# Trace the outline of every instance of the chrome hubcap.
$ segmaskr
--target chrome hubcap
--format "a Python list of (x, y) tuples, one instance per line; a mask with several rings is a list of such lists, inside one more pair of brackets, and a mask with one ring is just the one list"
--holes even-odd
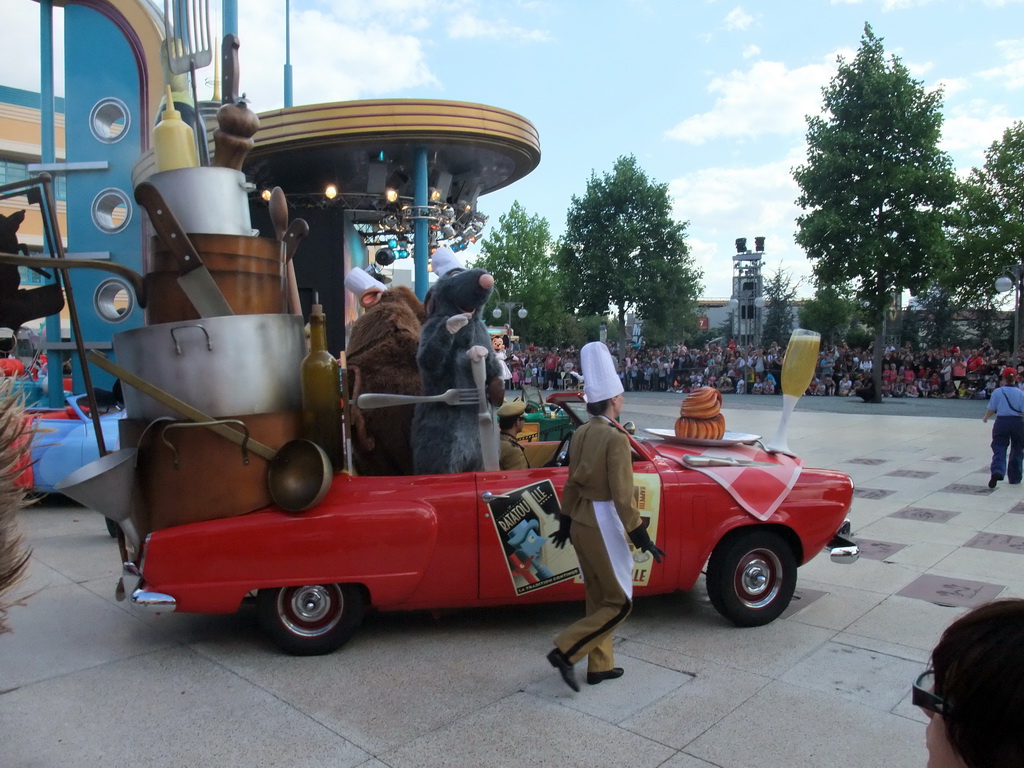
[(744, 590), (751, 595), (757, 595), (763, 592), (767, 588), (769, 576), (763, 561), (756, 561), (748, 564), (743, 573), (742, 577)]
[(317, 636), (331, 629), (339, 623), (344, 612), (342, 595), (336, 587), (321, 585), (309, 585), (289, 590), (282, 590), (279, 599), (279, 614), (284, 625), (294, 634), (306, 636)]
[(761, 608), (771, 603), (780, 592), (782, 581), (782, 565), (775, 553), (768, 550), (757, 550), (749, 553), (740, 563), (736, 576), (736, 586), (737, 596), (742, 604), (749, 608)]
[(292, 599), (292, 606), (297, 618), (309, 622), (313, 622), (323, 618), (330, 607), (330, 597), (322, 586), (309, 586), (297, 591)]

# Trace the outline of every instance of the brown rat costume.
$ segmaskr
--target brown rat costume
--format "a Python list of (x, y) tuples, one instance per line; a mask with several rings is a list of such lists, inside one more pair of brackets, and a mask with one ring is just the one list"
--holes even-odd
[(351, 327), (346, 346), (346, 362), (348, 373), (352, 376), (351, 409), (354, 424), (353, 459), (356, 472), (361, 475), (396, 475), (413, 474), (413, 461), (410, 434), (415, 405), (406, 405), (361, 411), (355, 404), (355, 399), (363, 393), (421, 394), (421, 377), (416, 361), (421, 329), (425, 316), (424, 306), (409, 288), (400, 286), (377, 292), (362, 304), (376, 300)]

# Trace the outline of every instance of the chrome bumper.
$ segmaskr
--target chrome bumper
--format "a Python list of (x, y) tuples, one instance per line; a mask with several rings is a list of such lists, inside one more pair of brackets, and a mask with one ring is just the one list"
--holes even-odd
[(115, 598), (120, 602), (128, 598), (133, 606), (156, 613), (169, 612), (174, 612), (176, 608), (176, 599), (170, 595), (149, 591), (142, 588), (143, 580), (140, 572), (135, 564), (126, 561), (123, 565), (123, 572), (115, 590)]
[(848, 518), (840, 528), (826, 547), (830, 552), (830, 558), (834, 563), (845, 564), (850, 564), (855, 562), (859, 559), (860, 553), (859, 547), (852, 538), (852, 527)]

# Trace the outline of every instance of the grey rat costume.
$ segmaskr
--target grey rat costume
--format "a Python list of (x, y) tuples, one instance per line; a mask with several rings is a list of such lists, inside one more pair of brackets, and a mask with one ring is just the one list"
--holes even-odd
[[(493, 292), (493, 277), (481, 269), (461, 270), (453, 252), (441, 247), (433, 256), (435, 273), (441, 274), (440, 278), (431, 288), (426, 298), (427, 318), (422, 328), (417, 358), (422, 380), (422, 395), (440, 395), (449, 389), (475, 389), (468, 351), (473, 347), (486, 348), (486, 380), (491, 402), (497, 406), (503, 399), (499, 365), (492, 348), (488, 332), (478, 313)], [(412, 430), (414, 466), (416, 474), (440, 474), (483, 470), (477, 405), (450, 406), (443, 403), (419, 403), (416, 408)]]

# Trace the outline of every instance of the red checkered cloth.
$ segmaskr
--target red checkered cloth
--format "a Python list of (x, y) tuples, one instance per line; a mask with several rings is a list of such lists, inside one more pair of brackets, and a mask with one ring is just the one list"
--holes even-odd
[(748, 445), (739, 445), (726, 448), (708, 448), (698, 455), (747, 459), (771, 464), (756, 464), (748, 466), (717, 466), (701, 467), (685, 465), (710, 477), (727, 491), (743, 509), (760, 521), (767, 521), (783, 502), (796, 483), (802, 470), (802, 463), (800, 459), (781, 454), (769, 454), (758, 446)]

